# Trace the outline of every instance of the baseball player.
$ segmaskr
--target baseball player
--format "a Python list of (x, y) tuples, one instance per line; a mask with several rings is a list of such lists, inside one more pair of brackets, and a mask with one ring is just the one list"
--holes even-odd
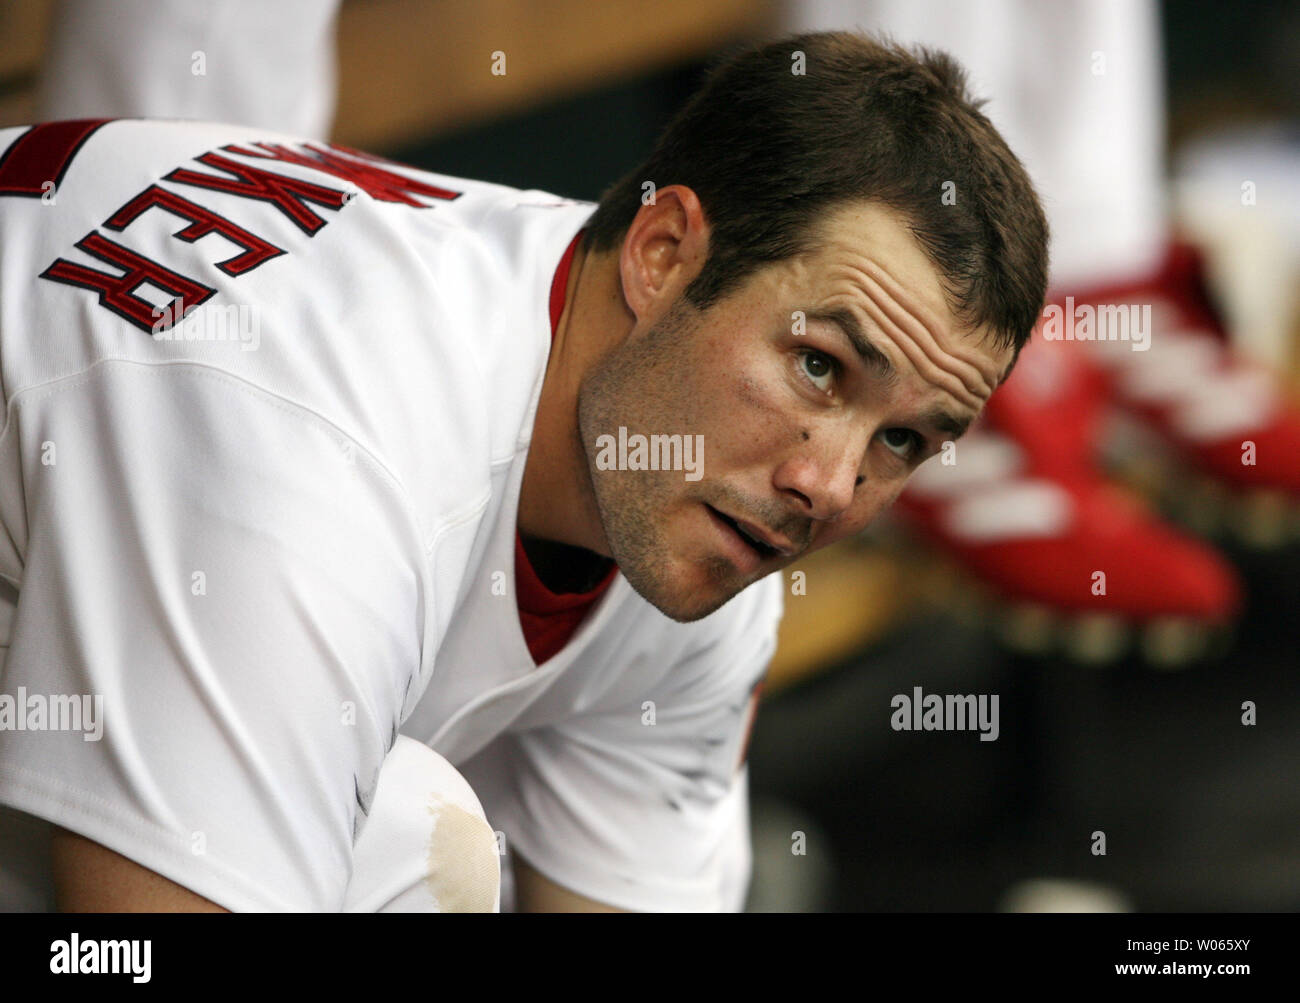
[(0, 444), (0, 710), (0, 872), (11, 904), (72, 909), (388, 910), (540, 909), (737, 910), (749, 879), (745, 745), (782, 606), (784, 567), (864, 526), (896, 497), (910, 473), (972, 423), (1012, 365), (1042, 305), (1047, 227), (1025, 172), (969, 99), (953, 62), (838, 33), (799, 36), (742, 52), (720, 65), (642, 165), (593, 204), (411, 169), (356, 152), (246, 127), (127, 120), (61, 122), (0, 131), (0, 376), (7, 410)]

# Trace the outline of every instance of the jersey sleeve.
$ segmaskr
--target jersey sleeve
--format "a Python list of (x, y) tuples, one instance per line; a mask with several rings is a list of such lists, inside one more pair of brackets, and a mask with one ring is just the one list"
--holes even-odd
[(491, 824), (505, 835), (506, 847), (549, 879), (589, 899), (633, 911), (738, 911), (743, 904), (751, 864), (745, 752), (761, 683), (774, 648), (782, 607), (781, 576), (773, 574), (733, 600), (737, 607), (707, 643), (694, 647), (638, 693), (620, 685), (621, 697), (555, 724), (501, 737), (462, 768), (482, 797)]
[(426, 581), (420, 535), (398, 484), (363, 450), (320, 416), (236, 377), (203, 365), (104, 361), (79, 375), (27, 390), (11, 399), (0, 446), (0, 566), (18, 592), (0, 677), (0, 738), (0, 802), (77, 832), (234, 911), (333, 910), (341, 908), (351, 868), (352, 849), (419, 663)]

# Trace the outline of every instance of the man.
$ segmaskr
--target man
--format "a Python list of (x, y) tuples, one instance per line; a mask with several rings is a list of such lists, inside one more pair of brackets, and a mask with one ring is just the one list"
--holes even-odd
[[(51, 825), (48, 867), (6, 850), (3, 869), (47, 884), (61, 908), (371, 909), (492, 905), (495, 875), (484, 865), (485, 815), (511, 860), (519, 909), (738, 909), (748, 876), (744, 744), (781, 609), (782, 567), (863, 527), (895, 498), (912, 470), (975, 419), (1028, 336), (1044, 296), (1046, 225), (1022, 168), (966, 96), (956, 64), (846, 34), (804, 35), (743, 53), (720, 65), (641, 165), (592, 206), (411, 169), (246, 128), (123, 121), (2, 131), (4, 191), (0, 245), (6, 431), (0, 439), (0, 578), (9, 584), (2, 692), (102, 699), (102, 731), (0, 728), (0, 800), (20, 813), (33, 845)], [(53, 205), (39, 199), (56, 167)]]

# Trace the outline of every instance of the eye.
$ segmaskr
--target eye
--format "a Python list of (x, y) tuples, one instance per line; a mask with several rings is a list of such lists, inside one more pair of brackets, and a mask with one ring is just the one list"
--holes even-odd
[(910, 429), (894, 427), (884, 430), (881, 434), (882, 440), (888, 449), (904, 460), (910, 460), (914, 458), (923, 446), (923, 441), (918, 433)]
[(802, 374), (815, 388), (824, 393), (829, 395), (833, 388), (834, 380), (838, 372), (838, 363), (834, 358), (819, 351), (808, 349), (800, 353), (799, 367)]

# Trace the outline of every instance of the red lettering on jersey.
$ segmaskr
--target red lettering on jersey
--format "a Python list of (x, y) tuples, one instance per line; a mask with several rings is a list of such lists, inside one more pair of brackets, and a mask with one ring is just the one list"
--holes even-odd
[(310, 202), (336, 210), (342, 208), (347, 200), (343, 191), (318, 185), (244, 164), (211, 152), (194, 158), (199, 162), (233, 175), (235, 180), (185, 169), (175, 169), (164, 179), (271, 203), (307, 234), (314, 236), (327, 222), (306, 204)]
[(136, 196), (102, 224), (105, 228), (119, 232), (152, 206), (156, 206), (190, 221), (190, 225), (174, 233), (174, 237), (190, 244), (208, 234), (217, 233), (244, 249), (243, 253), (216, 263), (217, 267), (228, 275), (237, 276), (253, 270), (268, 260), (287, 253), (282, 249), (208, 209), (154, 184)]
[(253, 144), (257, 149), (230, 145), (222, 149), (243, 156), (275, 160), (325, 172), (353, 183), (377, 200), (398, 203), (420, 208), (429, 207), (428, 203), (411, 198), (412, 194), (448, 201), (456, 199), (463, 193), (428, 184), (383, 168), (372, 157), (365, 162), (339, 155), (340, 147), (325, 148), (309, 144), (302, 145), (306, 153), (298, 152), (282, 144), (260, 142)]
[(46, 184), (58, 185), (76, 153), (92, 133), (112, 119), (95, 119), (45, 123), (34, 126), (18, 137), (0, 157), (0, 195), (39, 197), (47, 192)]
[[(160, 331), (170, 327), (172, 323), (158, 324), (159, 314), (179, 320), (191, 307), (199, 305), (215, 294), (215, 290), (92, 232), (74, 246), (98, 259), (123, 270), (124, 274), (116, 275), (94, 269), (59, 258), (41, 274), (42, 278), (98, 292), (98, 302), (142, 330), (152, 333), (156, 325)], [(145, 282), (175, 296), (164, 312), (133, 293)]]

